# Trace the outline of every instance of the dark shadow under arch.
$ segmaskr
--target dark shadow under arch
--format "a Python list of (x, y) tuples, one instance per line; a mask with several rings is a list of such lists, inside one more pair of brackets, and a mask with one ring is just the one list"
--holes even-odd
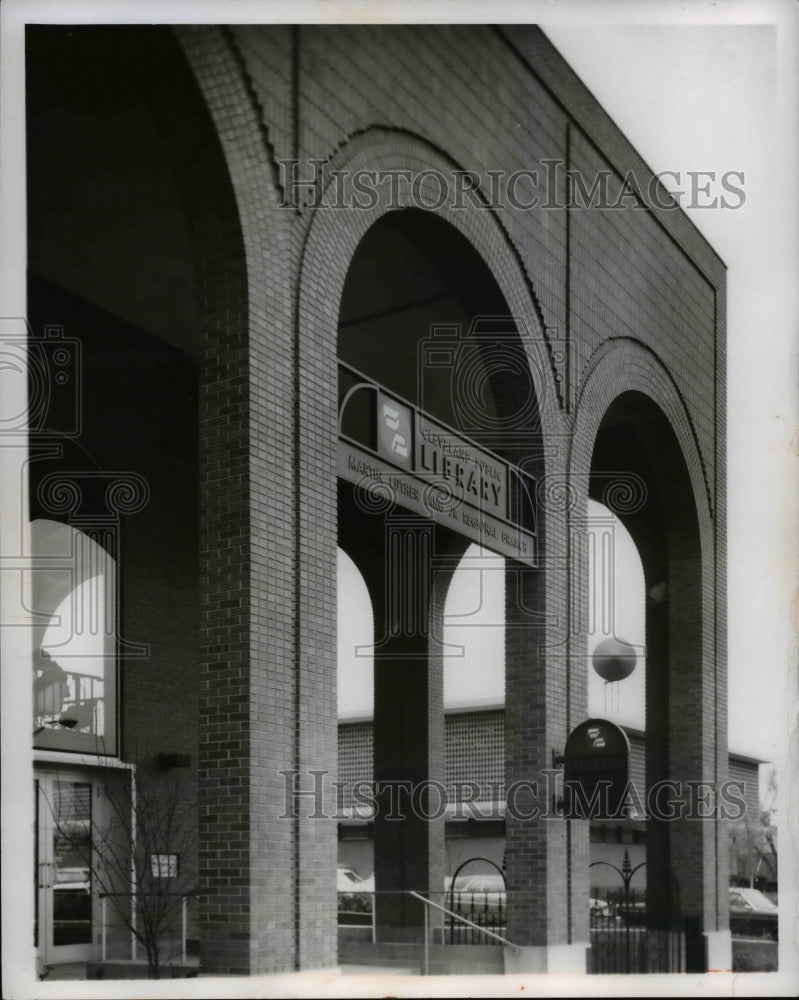
[(367, 230), (352, 258), (341, 300), (338, 346), (339, 359), (514, 463), (540, 453), (541, 422), (538, 410), (539, 374), (532, 371), (519, 337), (517, 326), (489, 269), (465, 237), (441, 217), (417, 208), (387, 212)]
[[(689, 471), (677, 436), (662, 410), (643, 392), (624, 392), (613, 401), (605, 413), (596, 435), (591, 466), (590, 497), (609, 506), (629, 531), (639, 551), (644, 571), (646, 595), (646, 782), (648, 791), (661, 781), (695, 779), (702, 744), (712, 737), (716, 708), (707, 705), (703, 677), (716, 668), (708, 654), (702, 610), (707, 567), (703, 565), (699, 518)], [(647, 824), (647, 866), (651, 903), (647, 918), (653, 926), (668, 926), (681, 905), (690, 919), (703, 910), (702, 888), (683, 882), (683, 892), (677, 897), (657, 873), (685, 870), (703, 850), (701, 823), (679, 824), (650, 814)], [(614, 480), (635, 482), (634, 496), (622, 496), (615, 506), (612, 498)], [(695, 930), (689, 935), (689, 962), (699, 963), (698, 950), (702, 946)], [(708, 723), (704, 720), (709, 711), (714, 718)]]

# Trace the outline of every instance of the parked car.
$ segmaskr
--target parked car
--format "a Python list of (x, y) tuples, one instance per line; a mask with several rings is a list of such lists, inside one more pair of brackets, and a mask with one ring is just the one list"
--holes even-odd
[(56, 870), (54, 890), (57, 892), (76, 892), (87, 894), (90, 892), (90, 869), (81, 867), (73, 868), (61, 868)]
[(337, 867), (337, 891), (350, 893), (353, 892), (374, 892), (374, 876), (373, 874), (364, 879), (352, 868), (343, 866)]
[(611, 916), (611, 907), (607, 901), (594, 897), (589, 897), (589, 915), (592, 917), (602, 918)]
[(778, 907), (758, 889), (731, 886), (729, 890), (730, 928), (734, 936), (758, 937), (767, 936), (777, 940), (778, 936)]
[(374, 891), (374, 875), (362, 879), (352, 868), (339, 866), (337, 870), (337, 886), (339, 921), (351, 922), (355, 919), (358, 923), (362, 922), (355, 915), (370, 915), (373, 909)]
[(458, 876), (453, 887), (451, 876), (445, 879), (446, 896), (443, 905), (467, 917), (471, 914), (493, 914), (506, 911), (506, 889), (503, 877), (498, 874), (471, 874)]

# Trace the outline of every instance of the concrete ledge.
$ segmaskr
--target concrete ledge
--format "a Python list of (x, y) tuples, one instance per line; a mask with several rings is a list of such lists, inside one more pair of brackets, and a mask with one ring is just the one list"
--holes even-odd
[(506, 974), (522, 974), (553, 973), (582, 975), (586, 974), (588, 943), (577, 943), (540, 946), (520, 946), (516, 948), (504, 946), (504, 970)]
[[(458, 944), (450, 945), (430, 944), (428, 954), (430, 975), (477, 975), (502, 974), (504, 970), (503, 947), (498, 945), (478, 945)], [(369, 966), (379, 967), (386, 971), (394, 969), (406, 972), (412, 968), (417, 975), (423, 973), (424, 957), (424, 948), (422, 943), (383, 942), (379, 943), (347, 941), (339, 943), (339, 961), (342, 965)]]
[(504, 968), (503, 946), (497, 945), (485, 945), (454, 944), (450, 945), (434, 945), (430, 947), (429, 962), (429, 974), (434, 975), (470, 975), (503, 974)]
[(340, 964), (369, 965), (408, 967), (415, 967), (418, 971), (422, 957), (421, 945), (398, 942), (373, 943), (369, 941), (340, 941), (338, 949), (338, 960)]
[[(86, 980), (98, 980), (105, 979), (109, 980), (144, 979), (149, 979), (149, 970), (146, 962), (117, 960), (106, 962), (89, 962), (86, 966)], [(197, 977), (199, 970), (197, 962), (190, 964), (171, 964), (162, 966), (160, 980)]]
[(546, 973), (546, 947), (530, 946), (514, 948), (505, 946), (504, 951), (504, 974)]
[(709, 972), (728, 971), (732, 970), (732, 940), (731, 933), (728, 929), (705, 933), (706, 968)]
[(578, 942), (570, 944), (552, 945), (548, 946), (547, 960), (548, 964), (547, 973), (568, 974), (586, 974), (587, 968), (587, 954), (590, 946), (588, 942)]

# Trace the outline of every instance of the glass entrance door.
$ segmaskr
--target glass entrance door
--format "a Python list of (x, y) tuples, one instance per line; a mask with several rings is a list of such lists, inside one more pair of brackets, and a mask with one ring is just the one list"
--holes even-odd
[(96, 926), (96, 888), (93, 884), (93, 832), (96, 827), (100, 786), (90, 776), (64, 771), (42, 771), (36, 773), (37, 830), (35, 867), (36, 901), (35, 943), (44, 964), (93, 959), (98, 951), (98, 930)]

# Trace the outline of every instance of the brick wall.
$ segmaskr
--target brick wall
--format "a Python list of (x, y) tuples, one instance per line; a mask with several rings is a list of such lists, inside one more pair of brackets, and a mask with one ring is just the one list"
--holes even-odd
[[(336, 312), (349, 261), (361, 236), (386, 208), (385, 199), (371, 212), (313, 210), (308, 189), (296, 211), (252, 216), (256, 184), (274, 200), (286, 196), (278, 161), (291, 156), (306, 177), (311, 157), (329, 161), (329, 167), (392, 166), (517, 170), (540, 166), (543, 159), (572, 157), (580, 169), (591, 170), (609, 161), (617, 172), (644, 166), (537, 30), (517, 28), (344, 26), (246, 27), (219, 34), (208, 28), (193, 31), (190, 57), (223, 138), (244, 225), (251, 273), (280, 278), (297, 291), (300, 338), (294, 353), (294, 440), (305, 460), (297, 466), (295, 528), (299, 526), (297, 601), (300, 680), (314, 678), (302, 703), (321, 742), (308, 744), (308, 758), (325, 765), (332, 760), (333, 721), (323, 708), (332, 691), (322, 637), (334, 634), (332, 552), (335, 522), (333, 481)], [(716, 319), (711, 288), (724, 285), (721, 265), (697, 233), (674, 213), (621, 211), (612, 217), (551, 211), (539, 208), (440, 212), (473, 243), (493, 274), (529, 345), (545, 342), (549, 348), (540, 399), (545, 439), (554, 447), (545, 472), (555, 481), (589, 474), (590, 450), (583, 466), (566, 462), (574, 405), (590, 358), (592, 372), (604, 345), (627, 336), (655, 359), (639, 382), (644, 392), (665, 375), (684, 411), (677, 433), (688, 452), (697, 503), (719, 503), (714, 470), (714, 430), (722, 416), (712, 368)], [(580, 671), (582, 637), (569, 638), (569, 619), (584, 598), (581, 577), (570, 575), (569, 564), (579, 565), (567, 539), (567, 510), (546, 509), (543, 588), (521, 580), (521, 600), (546, 610), (546, 627), (532, 648), (510, 614), (508, 657), (509, 705), (524, 705), (505, 733), (509, 776), (538, 766), (584, 713), (585, 684)], [(552, 825), (540, 830), (542, 855), (530, 849), (530, 829), (519, 829), (519, 878), (528, 884), (535, 864), (548, 889), (518, 907), (518, 932), (529, 942), (555, 941), (583, 933), (558, 890), (572, 870), (571, 910), (581, 892), (586, 844)], [(227, 114), (232, 102), (244, 112), (257, 122), (258, 137), (235, 133)], [(580, 340), (574, 361), (557, 357), (551, 345), (566, 332)], [(230, 76), (225, 95), (204, 78), (225, 60)], [(274, 441), (279, 422), (266, 408), (265, 438)], [(284, 308), (269, 340), (275, 344), (290, 312)], [(257, 148), (262, 173), (257, 181), (247, 167)], [(617, 392), (625, 368), (618, 354), (612, 369)], [(633, 267), (614, 270), (610, 257), (630, 259)], [(277, 242), (287, 227), (295, 253)], [(257, 258), (248, 244), (260, 242), (268, 250)], [(600, 401), (583, 403), (598, 420)], [(538, 662), (539, 679), (530, 679), (531, 663)], [(324, 848), (307, 842), (308, 857)], [(314, 554), (313, 568), (305, 563), (305, 552)], [(719, 646), (706, 647), (714, 663)], [(688, 330), (692, 351), (683, 348)]]
[[(484, 788), (498, 789), (504, 787), (504, 736), (505, 722), (503, 709), (477, 709), (445, 713), (446, 771), (446, 787), (457, 802), (460, 783), (474, 781)], [(340, 803), (345, 809), (353, 806), (353, 798), (347, 794), (355, 783), (372, 781), (372, 721), (343, 721), (338, 724), (339, 769), (338, 773), (344, 795)], [(729, 754), (729, 779), (743, 783), (747, 816), (759, 815), (759, 761)], [(629, 777), (642, 804), (646, 809), (646, 737), (642, 731), (627, 730), (630, 742)]]

